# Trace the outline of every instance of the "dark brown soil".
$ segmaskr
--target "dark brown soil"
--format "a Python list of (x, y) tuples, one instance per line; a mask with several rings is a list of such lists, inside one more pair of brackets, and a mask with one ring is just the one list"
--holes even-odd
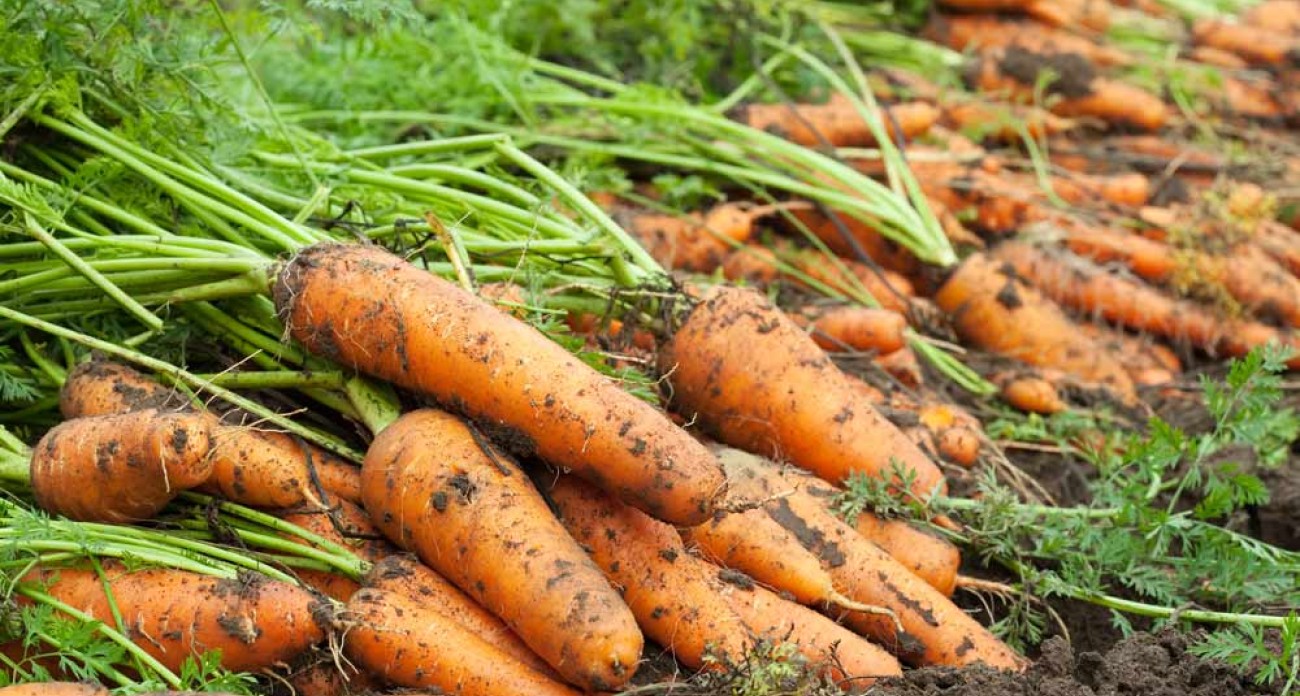
[(1258, 687), (1228, 667), (1202, 660), (1188, 653), (1189, 637), (1169, 629), (1156, 634), (1139, 633), (1103, 651), (1074, 650), (1063, 638), (1051, 638), (1043, 644), (1041, 656), (1025, 674), (1012, 674), (981, 668), (958, 670), (947, 668), (929, 668), (910, 671), (903, 676), (876, 685), (867, 693), (877, 696), (1114, 696), (1129, 694), (1145, 696), (1223, 696), (1278, 693), (1277, 688)]

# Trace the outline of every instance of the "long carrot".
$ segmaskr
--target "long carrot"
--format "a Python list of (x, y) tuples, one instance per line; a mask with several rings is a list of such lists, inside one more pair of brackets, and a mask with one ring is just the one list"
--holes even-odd
[(1234, 53), (1254, 65), (1285, 67), (1300, 65), (1300, 39), (1269, 28), (1238, 24), (1212, 19), (1196, 20), (1192, 27), (1192, 37), (1195, 44), (1213, 47)]
[(460, 696), (497, 696), (501, 694), (536, 694), (540, 696), (577, 696), (578, 692), (522, 664), (455, 621), (425, 604), (396, 592), (367, 588), (356, 593), (347, 606), (350, 625), (343, 648), (350, 659), (395, 684), (410, 688), (434, 688), (445, 694)]
[(204, 414), (163, 412), (151, 409), (123, 414), (82, 418), (66, 421), (49, 430), (34, 447), (30, 464), (31, 485), (38, 504), (46, 511), (82, 521), (124, 522), (151, 518), (183, 491), (198, 486), (210, 476), (213, 464), (211, 453), (213, 418)]
[(471, 632), (510, 656), (540, 673), (558, 678), (554, 670), (522, 641), (501, 619), (485, 609), (449, 581), (411, 555), (393, 554), (376, 562), (364, 579), (364, 586), (398, 593), (416, 601), (459, 623)]
[(848, 259), (841, 259), (844, 270), (831, 263), (819, 252), (812, 250), (796, 250), (786, 254), (786, 260), (796, 269), (810, 277), (843, 292), (852, 293), (864, 288), (884, 309), (907, 313), (916, 289), (907, 278), (895, 272)]
[(967, 12), (994, 12), (1017, 11), (1034, 17), (1051, 25), (1095, 30), (1104, 32), (1109, 25), (1109, 3), (1104, 0), (943, 0), (942, 6)]
[[(1074, 126), (1072, 122), (1037, 106), (975, 100), (967, 100), (942, 104), (944, 124), (960, 132), (978, 134), (972, 137), (995, 138), (1004, 142), (1018, 143), (1025, 133), (1034, 138), (1043, 138), (1064, 133)], [(1024, 127), (1023, 134), (1019, 127)]]
[(813, 341), (764, 297), (750, 290), (718, 287), (692, 311), (660, 355), (659, 365), (673, 387), (673, 403), (689, 417), (694, 416), (723, 442), (764, 454), (783, 456), (835, 483), (856, 472), (900, 482), (891, 468), (897, 464), (912, 494), (922, 497), (947, 489), (941, 471), (865, 400)]
[(87, 416), (106, 415), (153, 408), (160, 410), (185, 410), (190, 402), (180, 392), (170, 389), (127, 366), (109, 360), (93, 359), (79, 365), (70, 371), (60, 391), (60, 412), (65, 419)]
[(723, 478), (706, 450), (648, 404), (627, 393), (530, 326), (499, 311), (448, 282), (427, 273), (382, 250), (368, 246), (324, 244), (304, 249), (280, 271), (274, 290), (277, 306), (293, 337), (314, 351), (399, 385), (433, 397), (475, 419), (517, 452), (530, 452), (593, 481), (642, 510), (673, 523), (690, 524), (708, 518)]
[[(920, 266), (920, 262), (911, 252), (884, 236), (875, 227), (851, 217), (840, 215), (833, 219), (815, 207), (791, 209), (790, 214), (800, 223), (805, 226), (834, 252), (842, 256), (853, 258), (860, 250), (883, 267), (905, 275), (915, 272)], [(848, 237), (841, 232), (841, 224)]]
[(255, 575), (226, 580), (173, 569), (128, 570), (116, 563), (105, 563), (105, 578), (90, 570), (70, 568), (37, 568), (23, 577), (23, 583), (33, 583), (55, 598), (112, 626), (114, 618), (105, 583), (126, 625), (127, 636), (167, 668), (177, 672), (186, 658), (221, 650), (220, 666), (233, 671), (257, 671), (292, 659), (325, 637), (331, 611), (310, 593), (297, 587)]
[(14, 684), (0, 688), (0, 696), (109, 696), (110, 692), (106, 687), (95, 683), (69, 682), (31, 682), (33, 683)]
[(1300, 34), (1300, 3), (1295, 0), (1265, 0), (1248, 8), (1241, 14), (1240, 19), (1244, 24), (1269, 30), (1274, 32), (1293, 35)]
[(1026, 662), (948, 599), (827, 510), (821, 501), (805, 496), (784, 494), (793, 486), (772, 484), (762, 459), (738, 453), (723, 459), (731, 486), (756, 499), (766, 501), (762, 509), (802, 547), (816, 556), (844, 594), (859, 602), (889, 609), (894, 617), (862, 612), (842, 612), (841, 620), (859, 632), (871, 637), (911, 664), (963, 665), (982, 662), (999, 669), (1023, 669)]
[[(1197, 305), (1173, 299), (1145, 285), (1107, 272), (1096, 265), (1076, 257), (1072, 260), (1052, 254), (1023, 242), (1005, 242), (993, 250), (994, 257), (1011, 264), (1020, 276), (1027, 279), (1049, 297), (1080, 312), (1091, 313), (1136, 330), (1150, 332), (1175, 342), (1184, 341), (1212, 353), (1241, 356), (1253, 349), (1271, 342), (1299, 348), (1300, 344), (1291, 334), (1260, 323), (1217, 316)], [(1293, 367), (1300, 366), (1300, 358), (1294, 358), (1288, 363)]]
[(645, 634), (669, 649), (679, 661), (696, 670), (706, 665), (708, 658), (736, 662), (744, 656), (749, 638), (740, 618), (727, 603), (716, 578), (702, 561), (689, 555), (677, 532), (670, 526), (653, 519), (573, 477), (560, 476), (545, 489), (566, 529), (588, 552), (622, 594)]
[(922, 31), (922, 35), (958, 51), (977, 51), (1014, 46), (1037, 52), (1077, 54), (1100, 66), (1125, 66), (1133, 63), (1133, 57), (1124, 51), (1073, 33), (1029, 19), (987, 14), (934, 14)]
[(412, 410), (384, 429), (370, 446), (363, 467), (363, 500), (376, 525), (400, 547), (415, 551), (424, 562), (507, 623), (527, 645), (570, 682), (593, 690), (611, 690), (627, 682), (636, 668), (643, 640), (633, 615), (588, 556), (566, 532), (518, 466), (482, 439), (462, 419), (436, 409)]
[(934, 299), (947, 314), (961, 337), (981, 348), (1034, 365), (1057, 368), (1077, 376), (1082, 380), (1107, 387), (1120, 399), (1131, 403), (1136, 397), (1135, 388), (1122, 363), (1114, 354), (1106, 352), (1088, 337), (1080, 334), (1075, 324), (1057, 305), (1037, 291), (1018, 280), (1010, 267), (992, 260), (981, 252), (967, 257), (941, 287)]
[[(816, 147), (824, 142), (835, 147), (868, 147), (876, 144), (875, 138), (866, 122), (847, 98), (835, 93), (825, 104), (752, 104), (742, 107), (736, 115), (737, 119), (753, 128), (774, 133), (805, 146)], [(882, 107), (886, 110), (884, 124), (889, 135), (895, 139), (900, 135), (909, 139), (924, 133), (938, 118), (938, 110), (926, 102), (910, 102)]]

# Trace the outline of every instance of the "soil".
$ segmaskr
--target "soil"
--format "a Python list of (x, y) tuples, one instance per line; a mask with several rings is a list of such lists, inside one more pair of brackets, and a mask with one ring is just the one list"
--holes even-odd
[(1043, 643), (1041, 656), (1025, 674), (1011, 674), (980, 667), (957, 670), (949, 668), (929, 668), (913, 670), (900, 677), (879, 683), (867, 692), (875, 696), (1115, 696), (1128, 694), (1147, 696), (1222, 696), (1278, 693), (1277, 688), (1260, 687), (1225, 666), (1202, 660), (1188, 653), (1189, 636), (1170, 630), (1155, 633), (1138, 633), (1104, 651), (1080, 650), (1058, 636)]

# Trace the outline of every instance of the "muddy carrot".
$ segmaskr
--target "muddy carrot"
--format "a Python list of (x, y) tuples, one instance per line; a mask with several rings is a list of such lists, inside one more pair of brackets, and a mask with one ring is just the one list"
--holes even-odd
[(637, 667), (643, 639), (632, 614), (598, 568), (560, 524), (521, 469), (457, 417), (431, 408), (407, 413), (378, 434), (367, 453), (362, 472), (364, 503), (376, 525), (401, 548), (415, 551), (421, 560), (499, 617), (524, 640), (527, 645), (570, 682), (592, 690), (611, 690), (627, 682)]
[[(740, 109), (735, 118), (751, 127), (773, 133), (805, 146), (816, 147), (825, 143), (837, 147), (868, 147), (876, 144), (876, 140), (866, 122), (848, 99), (836, 94), (824, 104), (750, 104)], [(895, 139), (900, 134), (909, 139), (924, 133), (938, 118), (938, 110), (924, 102), (910, 102), (882, 107), (884, 124), (887, 133)]]
[[(230, 580), (170, 569), (127, 570), (117, 563), (104, 563), (106, 584), (126, 625), (127, 636), (171, 671), (179, 671), (184, 660), (215, 650), (221, 650), (220, 666), (233, 671), (257, 671), (292, 659), (325, 637), (325, 626), (330, 620), (330, 610), (306, 590), (257, 575)], [(51, 596), (112, 626), (114, 618), (101, 576), (91, 570), (68, 568), (39, 568), (25, 575), (23, 581), (38, 584)]]
[(558, 678), (553, 669), (534, 652), (499, 618), (486, 610), (448, 580), (410, 555), (394, 554), (377, 561), (363, 581), (365, 586), (401, 594), (455, 621), (478, 637), (541, 674)]
[(587, 478), (648, 513), (674, 523), (689, 524), (707, 519), (723, 478), (706, 450), (652, 406), (629, 394), (532, 327), (505, 314), (458, 288), (380, 249), (358, 245), (326, 244), (305, 249), (280, 270), (273, 294), (291, 335), (311, 350), (404, 387), (435, 398), (483, 424), (518, 452), (534, 454)]
[(1008, 373), (1000, 373), (991, 376), (990, 380), (999, 387), (1001, 396), (1012, 407), (1025, 412), (1047, 415), (1064, 411), (1069, 408), (1052, 381), (1032, 372), (1015, 371)]
[(496, 696), (500, 694), (536, 694), (540, 696), (577, 696), (579, 692), (529, 668), (482, 639), (460, 624), (419, 601), (394, 592), (368, 588), (356, 592), (347, 607), (350, 626), (345, 635), (344, 651), (351, 660), (394, 684), (410, 688), (438, 689), (442, 693), (464, 696)]
[(672, 384), (674, 405), (690, 418), (692, 414), (721, 441), (759, 453), (783, 456), (835, 483), (855, 472), (897, 481), (892, 470), (895, 465), (910, 479), (909, 491), (920, 498), (946, 489), (941, 471), (867, 402), (808, 336), (760, 294), (744, 289), (717, 287), (693, 309), (660, 354), (660, 368)]
[[(1184, 341), (1212, 353), (1242, 356), (1254, 348), (1273, 342), (1286, 346), (1300, 347), (1300, 343), (1289, 333), (1255, 322), (1217, 316), (1196, 304), (1171, 298), (1141, 283), (1109, 273), (1084, 259), (1059, 256), (1020, 242), (1005, 242), (994, 249), (994, 258), (1011, 264), (1019, 276), (1027, 279), (1047, 296), (1078, 311), (1091, 313), (1135, 330), (1149, 332), (1173, 341)], [(1300, 358), (1293, 358), (1289, 364), (1300, 367)]]
[(706, 665), (706, 656), (737, 662), (745, 655), (749, 637), (738, 614), (729, 605), (708, 565), (688, 553), (677, 532), (670, 526), (653, 519), (573, 477), (560, 476), (545, 489), (568, 532), (584, 546), (621, 593), (647, 635), (670, 650), (679, 661), (696, 670)]
[(361, 696), (379, 691), (384, 685), (378, 678), (348, 662), (325, 656), (313, 656), (314, 659), (295, 665), (284, 677), (296, 696)]
[(905, 331), (908, 322), (902, 315), (891, 310), (851, 306), (824, 308), (811, 306), (790, 314), (796, 322), (808, 327), (815, 342), (827, 351), (851, 351), (872, 352), (882, 355), (897, 351), (906, 345)]
[(37, 503), (48, 512), (83, 521), (122, 522), (150, 519), (179, 494), (206, 481), (212, 470), (212, 431), (215, 419), (205, 414), (165, 412), (150, 409), (123, 414), (80, 418), (63, 422), (48, 431), (34, 447), (30, 464), (30, 480)]
[(866, 290), (883, 308), (904, 313), (908, 311), (911, 299), (915, 294), (914, 286), (906, 277), (886, 269), (874, 268), (863, 263), (845, 259), (839, 261), (846, 270), (841, 270), (818, 252), (811, 250), (798, 250), (787, 254), (787, 261), (797, 269), (812, 278), (843, 292), (854, 292), (860, 287)]
[(106, 415), (153, 408), (161, 411), (172, 410), (187, 410), (191, 402), (181, 393), (166, 387), (131, 368), (109, 360), (93, 359), (79, 365), (70, 372), (60, 390), (60, 412), (65, 419), (87, 416)]
[[(286, 511), (279, 514), (281, 518), (349, 550), (360, 558), (373, 563), (397, 551), (388, 543), (363, 509), (352, 503), (340, 500), (333, 507), (323, 510), (297, 511)], [(296, 573), (302, 582), (339, 601), (346, 602), (354, 592), (360, 588), (360, 584), (353, 579), (325, 571), (301, 570)]]

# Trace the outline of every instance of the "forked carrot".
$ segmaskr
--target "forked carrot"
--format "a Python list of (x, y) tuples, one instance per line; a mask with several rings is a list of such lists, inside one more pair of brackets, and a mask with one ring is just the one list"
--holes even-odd
[(760, 294), (744, 289), (717, 287), (693, 309), (660, 354), (659, 367), (672, 383), (674, 405), (688, 417), (693, 415), (721, 441), (756, 452), (785, 457), (835, 483), (856, 472), (899, 482), (893, 467), (910, 480), (907, 486), (912, 494), (923, 498), (947, 488), (939, 469), (866, 401), (809, 337)]
[(481, 423), (517, 452), (531, 453), (583, 476), (650, 514), (673, 523), (690, 524), (707, 519), (723, 479), (708, 451), (653, 407), (630, 394), (529, 325), (503, 313), (457, 287), (385, 251), (364, 245), (322, 244), (301, 251), (280, 270), (274, 290), (277, 306), (292, 336), (314, 352), (434, 398)]
[(367, 453), (362, 472), (364, 505), (377, 526), (400, 547), (416, 552), (420, 559), (503, 620), (535, 652), (570, 682), (591, 690), (612, 690), (627, 682), (637, 666), (644, 639), (631, 612), (601, 572), (565, 530), (517, 464), (486, 441), (458, 417), (432, 408), (407, 413), (378, 434)]

